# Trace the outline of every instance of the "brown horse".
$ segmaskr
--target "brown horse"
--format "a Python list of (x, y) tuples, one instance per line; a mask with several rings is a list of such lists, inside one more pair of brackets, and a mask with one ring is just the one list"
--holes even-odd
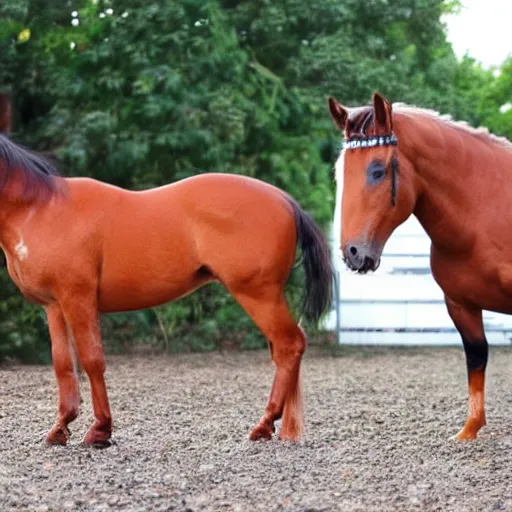
[(469, 386), (469, 417), (456, 439), (474, 439), (481, 427), (485, 425), (484, 384), (488, 352), (482, 317), (482, 309), (512, 314), (512, 144), (506, 140), (440, 116), (431, 111), (399, 105), (391, 106), (385, 98), (375, 92), (372, 105), (353, 108), (344, 107), (333, 98), (329, 99), (330, 113), (336, 125), (344, 133), (345, 145), (337, 164), (338, 184), (343, 187), (341, 211), (341, 249), (348, 267), (362, 273), (376, 269), (385, 243), (395, 229), (412, 214), (416, 216), (431, 239), (431, 264), (433, 276), (444, 292), (448, 311), (462, 338), (466, 356)]
[(236, 175), (204, 174), (163, 187), (139, 192), (128, 191), (87, 178), (63, 179), (48, 162), (0, 136), (0, 245), (7, 257), (9, 274), (25, 296), (46, 309), (52, 344), (52, 356), (59, 389), (58, 420), (46, 438), (49, 443), (65, 445), (69, 436), (68, 424), (78, 416), (80, 398), (74, 363), (75, 352), (90, 381), (95, 421), (85, 438), (86, 445), (107, 446), (113, 429), (104, 378), (105, 364), (98, 318), (99, 313), (149, 308), (179, 298), (212, 281), (220, 281), (257, 325), (268, 340), (276, 374), (265, 413), (250, 435), (251, 440), (269, 439), (274, 431), (274, 422), (282, 416), (281, 439), (296, 440), (301, 434), (302, 414), (299, 381), (299, 367), (306, 343), (304, 335), (291, 314), (284, 296), (284, 287), (293, 266), (297, 243), (301, 248), (306, 279), (303, 307), (305, 318), (314, 322), (328, 309), (331, 298), (332, 271), (329, 248), (321, 231), (295, 201), (277, 188), (257, 180)]

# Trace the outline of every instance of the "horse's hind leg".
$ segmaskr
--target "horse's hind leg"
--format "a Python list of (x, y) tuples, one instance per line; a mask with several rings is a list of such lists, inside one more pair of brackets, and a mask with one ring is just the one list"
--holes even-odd
[(79, 412), (80, 398), (78, 383), (70, 338), (65, 320), (61, 310), (57, 303), (46, 308), (51, 340), (53, 365), (57, 380), (59, 392), (59, 405), (57, 422), (47, 436), (47, 442), (50, 444), (61, 445), (66, 445), (70, 433), (67, 425), (76, 418)]
[(271, 356), (276, 368), (275, 376), (269, 399), (263, 416), (258, 424), (252, 431), (250, 435), (250, 440), (270, 439), (275, 429), (274, 422), (282, 417), (282, 425), (280, 433), (280, 439), (298, 440), (302, 431), (302, 404), (299, 375), (301, 359), (306, 346), (306, 342), (304, 334), (293, 318), (284, 297), (282, 287), (267, 287), (263, 290), (247, 287), (247, 289), (230, 290), (232, 294), (253, 320), (267, 338), (270, 346)]
[(62, 304), (67, 323), (73, 336), (78, 356), (82, 367), (88, 376), (90, 383), (93, 407), (96, 420), (85, 436), (84, 444), (99, 447), (109, 446), (112, 429), (112, 421), (104, 377), (106, 367), (96, 305), (94, 300), (88, 300), (82, 297), (75, 297), (72, 301)]

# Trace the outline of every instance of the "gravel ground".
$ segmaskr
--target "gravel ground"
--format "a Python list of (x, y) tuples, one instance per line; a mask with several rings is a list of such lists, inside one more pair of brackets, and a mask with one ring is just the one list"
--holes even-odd
[(339, 354), (309, 349), (303, 365), (306, 423), (306, 438), (298, 444), (273, 441), (252, 443), (246, 438), (263, 411), (273, 375), (267, 352), (190, 355), (167, 357), (110, 357), (107, 375), (115, 426), (113, 447), (101, 451), (81, 447), (80, 442), (92, 420), (88, 387), (83, 381), (83, 413), (72, 426), (73, 436), (68, 447), (46, 447), (43, 440), (55, 417), (55, 383), (51, 367), (17, 366), (0, 370), (0, 511), (23, 510), (223, 511), (438, 510), (512, 510), (512, 350), (492, 348), (488, 373), (487, 424), (476, 443), (458, 443), (449, 439), (462, 426), (466, 411), (466, 375), (462, 349), (353, 350)]

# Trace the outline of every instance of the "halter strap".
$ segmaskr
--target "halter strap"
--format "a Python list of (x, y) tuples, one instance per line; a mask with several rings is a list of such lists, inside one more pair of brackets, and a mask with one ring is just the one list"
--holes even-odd
[(397, 181), (398, 168), (399, 168), (397, 155), (397, 151), (394, 148), (391, 163), (391, 200), (392, 206), (396, 205)]
[[(391, 134), (366, 138), (354, 138), (345, 140), (344, 145), (344, 150), (351, 150), (363, 148), (371, 148), (379, 146), (397, 146), (398, 140), (394, 133)], [(397, 152), (394, 148), (391, 163), (391, 202), (392, 206), (396, 206), (397, 182), (397, 176), (399, 168)]]

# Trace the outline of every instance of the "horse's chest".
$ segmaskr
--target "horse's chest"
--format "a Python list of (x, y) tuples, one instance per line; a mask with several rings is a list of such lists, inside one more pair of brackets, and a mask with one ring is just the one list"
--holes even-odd
[(40, 304), (46, 304), (52, 301), (42, 285), (42, 281), (41, 277), (35, 268), (29, 264), (28, 258), (29, 252), (27, 246), (20, 246), (11, 253), (6, 253), (7, 264), (7, 268), (9, 275), (15, 284), (27, 300)]
[(445, 295), (457, 303), (470, 302), (472, 293), (470, 280), (474, 279), (467, 263), (458, 261), (452, 261), (438, 257), (433, 256), (431, 261), (432, 273), (436, 281), (443, 291)]
[(460, 304), (487, 310), (503, 312), (507, 313), (512, 312), (512, 263), (498, 265), (489, 260), (478, 261), (474, 258), (462, 260), (443, 258), (433, 253), (432, 258), (432, 274), (447, 297)]

